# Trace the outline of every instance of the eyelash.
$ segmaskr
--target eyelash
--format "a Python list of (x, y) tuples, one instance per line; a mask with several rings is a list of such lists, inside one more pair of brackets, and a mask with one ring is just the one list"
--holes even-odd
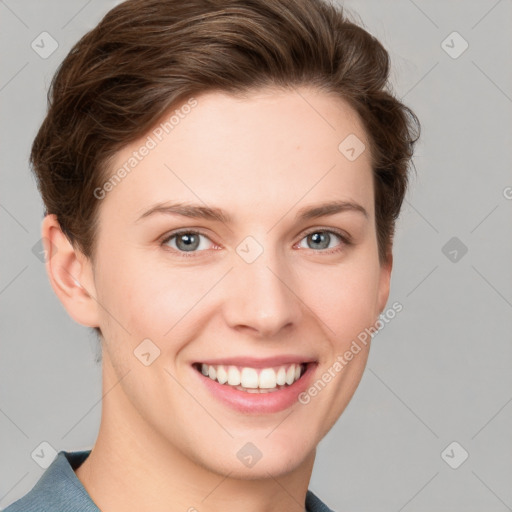
[[(340, 252), (344, 247), (352, 245), (353, 243), (349, 235), (342, 231), (332, 228), (316, 228), (306, 232), (299, 242), (308, 236), (314, 233), (326, 233), (333, 234), (339, 237), (342, 243), (341, 245), (333, 249), (326, 249), (317, 251), (310, 249), (314, 252), (325, 254), (332, 254)], [(202, 231), (191, 229), (184, 229), (172, 232), (166, 236), (161, 242), (161, 246), (163, 246), (169, 242), (174, 238), (182, 234), (200, 235), (209, 239), (208, 235)], [(169, 247), (168, 249), (178, 254), (183, 257), (197, 257), (197, 254), (204, 251), (180, 251)]]

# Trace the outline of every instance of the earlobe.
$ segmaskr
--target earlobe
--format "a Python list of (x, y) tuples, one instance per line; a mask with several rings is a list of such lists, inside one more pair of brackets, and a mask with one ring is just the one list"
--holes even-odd
[(89, 327), (99, 327), (99, 322), (97, 303), (95, 299), (96, 293), (93, 277), (92, 266), (89, 259), (77, 249), (75, 249), (63, 232), (55, 215), (51, 214), (45, 217), (42, 224), (42, 234), (46, 257), (46, 269), (52, 288), (68, 313), (76, 322)]

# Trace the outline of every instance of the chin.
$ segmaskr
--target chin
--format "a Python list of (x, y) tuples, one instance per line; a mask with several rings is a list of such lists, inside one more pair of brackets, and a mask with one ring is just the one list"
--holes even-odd
[[(223, 475), (230, 474), (230, 478), (235, 478), (243, 480), (250, 480), (267, 479), (271, 476), (276, 477), (283, 476), (297, 469), (302, 465), (308, 464), (310, 459), (312, 465), (315, 453), (315, 445), (308, 449), (309, 443), (296, 441), (292, 439), (285, 445), (282, 438), (273, 440), (262, 438), (251, 441), (249, 436), (244, 436), (245, 441), (238, 439), (234, 442), (235, 448), (226, 447), (222, 454), (209, 452), (209, 460), (202, 462), (208, 464), (208, 469)], [(217, 463), (212, 464), (216, 459)]]

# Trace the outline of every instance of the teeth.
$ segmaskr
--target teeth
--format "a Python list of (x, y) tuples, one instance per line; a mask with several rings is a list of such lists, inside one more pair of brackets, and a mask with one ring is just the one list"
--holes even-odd
[(279, 368), (279, 369), (277, 373), (277, 377), (276, 381), (278, 385), (284, 385), (286, 381), (286, 369), (283, 367)]
[(286, 384), (290, 385), (294, 382), (295, 378), (295, 369), (294, 365), (291, 365), (288, 369), (286, 373)]
[(252, 368), (246, 367), (242, 369), (241, 376), (241, 383), (242, 387), (249, 388), (259, 388), (259, 383), (258, 374), (256, 370)]
[(232, 386), (236, 386), (241, 384), (241, 378), (240, 373), (236, 367), (234, 366), (229, 366), (228, 369), (228, 384)]
[(301, 364), (294, 363), (289, 365), (284, 365), (279, 367), (258, 369), (247, 367), (240, 368), (236, 366), (214, 365), (201, 364), (200, 369), (202, 374), (222, 384), (227, 384), (241, 390), (254, 393), (273, 391), (277, 391), (286, 385), (291, 385), (300, 378), (303, 372)]
[(217, 369), (217, 381), (221, 384), (225, 384), (228, 380), (228, 374), (224, 366), (223, 365), (219, 365)]
[[(269, 368), (267, 368), (262, 370), (259, 376), (259, 388), (271, 389), (276, 387), (277, 381), (277, 376), (275, 371)], [(299, 370), (300, 372), (300, 367)]]

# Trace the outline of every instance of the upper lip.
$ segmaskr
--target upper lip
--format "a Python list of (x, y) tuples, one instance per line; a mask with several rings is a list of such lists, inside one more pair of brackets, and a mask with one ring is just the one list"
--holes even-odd
[(281, 355), (267, 358), (260, 358), (243, 356), (201, 360), (196, 362), (209, 365), (220, 365), (259, 368), (265, 368), (284, 365), (287, 364), (295, 363), (299, 364), (316, 362), (315, 359), (307, 356), (295, 355)]

